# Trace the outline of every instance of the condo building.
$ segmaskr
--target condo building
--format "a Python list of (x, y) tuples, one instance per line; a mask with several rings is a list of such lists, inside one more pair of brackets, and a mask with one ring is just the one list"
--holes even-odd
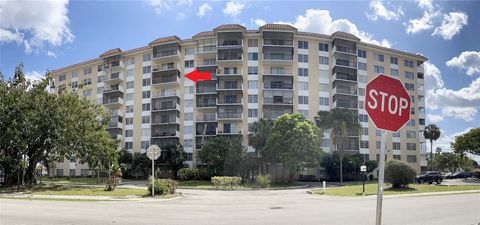
[[(186, 163), (193, 168), (198, 164), (196, 154), (211, 137), (223, 135), (240, 137), (250, 153), (255, 151), (248, 143), (248, 136), (252, 123), (261, 118), (273, 119), (286, 113), (299, 113), (313, 121), (318, 111), (336, 108), (346, 108), (354, 110), (362, 127), (360, 132), (350, 132), (347, 139), (338, 146), (344, 149), (346, 154), (361, 154), (365, 159), (378, 160), (381, 133), (369, 119), (364, 108), (366, 83), (380, 72), (401, 79), (411, 96), (411, 121), (400, 130), (387, 138), (387, 159), (396, 159), (408, 162), (419, 171), (426, 168), (426, 148), (423, 133), (425, 125), (425, 96), (423, 63), (427, 60), (424, 56), (383, 47), (363, 42), (356, 36), (342, 32), (336, 32), (330, 35), (302, 32), (289, 25), (267, 24), (256, 30), (249, 30), (239, 24), (226, 24), (209, 31), (198, 33), (190, 39), (181, 39), (175, 36), (159, 38), (142, 47), (126, 51), (116, 48), (105, 52), (97, 58), (62, 68), (53, 71), (55, 92), (72, 91), (83, 85), (78, 94), (102, 104), (112, 116), (108, 128), (112, 138), (120, 140), (119, 149), (124, 148), (132, 152), (145, 152), (148, 145), (155, 144), (162, 148), (170, 144), (181, 143), (184, 147)], [(87, 165), (80, 164), (75, 158), (56, 163), (54, 174), (58, 176), (79, 176), (92, 174)], [(183, 76), (195, 70), (212, 73), (212, 80), (193, 82)], [(330, 152), (334, 150), (331, 133), (326, 130), (321, 142), (322, 151)], [(162, 155), (161, 162), (166, 161), (166, 156)]]

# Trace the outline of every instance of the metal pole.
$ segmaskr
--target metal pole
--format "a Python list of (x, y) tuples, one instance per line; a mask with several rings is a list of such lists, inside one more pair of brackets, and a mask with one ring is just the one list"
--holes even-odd
[(377, 197), (376, 218), (376, 225), (381, 225), (382, 211), (383, 191), (384, 174), (385, 162), (385, 155), (386, 135), (386, 131), (382, 131), (381, 134), (381, 147), (379, 157), (379, 174), (378, 178)]
[(363, 194), (365, 194), (365, 174), (366, 173), (362, 172), (363, 187)]
[(155, 183), (154, 185), (155, 180), (154, 167), (154, 160), (152, 156), (152, 197), (154, 197), (155, 193), (154, 189), (155, 187)]

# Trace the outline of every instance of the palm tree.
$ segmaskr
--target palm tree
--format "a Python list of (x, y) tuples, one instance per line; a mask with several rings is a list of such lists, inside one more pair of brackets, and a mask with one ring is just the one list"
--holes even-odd
[[(430, 158), (430, 162), (432, 162), (433, 158), (433, 141), (435, 141), (440, 137), (441, 133), (440, 128), (438, 127), (434, 124), (429, 124), (425, 129), (423, 133), (423, 134), (425, 138), (430, 140), (431, 146)], [(430, 167), (431, 170), (433, 170), (433, 164), (431, 164)]]
[(332, 129), (333, 138), (332, 136), (334, 145), (340, 154), (340, 182), (343, 183), (343, 160), (344, 150), (342, 145), (339, 149), (338, 146), (346, 136), (347, 137), (348, 130), (359, 131), (361, 127), (358, 121), (358, 117), (354, 111), (349, 109), (341, 108), (335, 108), (329, 111), (319, 111), (315, 119), (316, 125), (320, 128), (324, 130)]
[[(274, 120), (261, 118), (260, 119), (252, 124), (252, 132), (249, 136), (249, 142), (251, 146), (255, 148), (257, 158), (261, 158), (261, 153), (265, 146), (269, 135), (271, 134), (271, 131), (274, 125)], [(261, 164), (261, 169), (263, 174), (263, 161)]]

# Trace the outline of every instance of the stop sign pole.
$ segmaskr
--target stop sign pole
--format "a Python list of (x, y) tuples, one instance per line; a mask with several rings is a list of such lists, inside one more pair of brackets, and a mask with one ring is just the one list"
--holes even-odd
[(155, 181), (154, 164), (154, 160), (155, 160), (160, 157), (161, 153), (161, 149), (156, 145), (150, 145), (147, 149), (147, 155), (152, 161), (152, 197), (154, 197), (155, 193), (155, 189), (154, 191), (155, 185)]
[(410, 113), (411, 101), (410, 96), (402, 83), (399, 79), (383, 74), (379, 74), (366, 84), (366, 95), (365, 108), (372, 122), (373, 122), (377, 129), (381, 130), (381, 144), (379, 162), (379, 169), (377, 193), (376, 221), (376, 225), (381, 225), (383, 196), (383, 189), (385, 165), (385, 155), (386, 137), (389, 132), (398, 132), (410, 119)]

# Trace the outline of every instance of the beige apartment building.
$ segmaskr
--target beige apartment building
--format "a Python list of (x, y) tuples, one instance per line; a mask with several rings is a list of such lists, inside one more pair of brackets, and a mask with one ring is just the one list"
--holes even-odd
[[(275, 118), (285, 113), (300, 113), (312, 121), (319, 110), (329, 110), (336, 107), (353, 109), (357, 112), (362, 129), (360, 133), (352, 132), (342, 147), (350, 154), (362, 154), (365, 159), (377, 160), (380, 146), (380, 133), (369, 119), (364, 108), (366, 82), (380, 72), (399, 78), (410, 93), (412, 102), (411, 121), (398, 132), (387, 139), (387, 159), (398, 159), (408, 162), (419, 171), (426, 166), (426, 150), (423, 132), (425, 125), (425, 100), (423, 63), (427, 60), (424, 56), (383, 47), (363, 42), (354, 35), (338, 31), (330, 35), (302, 32), (289, 25), (267, 24), (256, 30), (249, 30), (238, 24), (226, 24), (183, 40), (175, 36), (156, 39), (146, 46), (126, 51), (116, 48), (105, 52), (97, 58), (55, 70), (55, 92), (71, 91), (81, 84), (85, 84), (78, 93), (103, 105), (112, 115), (108, 130), (113, 138), (121, 140), (121, 147), (133, 152), (144, 152), (149, 145), (155, 144), (161, 147), (174, 143), (181, 143), (186, 153), (187, 164), (192, 167), (196, 166), (196, 154), (210, 137), (222, 135), (243, 137), (243, 142), (250, 152), (255, 151), (248, 143), (248, 134), (252, 123), (261, 118)], [(80, 165), (76, 159), (57, 163), (55, 172), (57, 176), (78, 176), (91, 174), (86, 165)], [(211, 72), (213, 80), (195, 83), (183, 76), (196, 69), (200, 71)], [(330, 153), (333, 149), (330, 133), (326, 131), (321, 143), (323, 150)]]

